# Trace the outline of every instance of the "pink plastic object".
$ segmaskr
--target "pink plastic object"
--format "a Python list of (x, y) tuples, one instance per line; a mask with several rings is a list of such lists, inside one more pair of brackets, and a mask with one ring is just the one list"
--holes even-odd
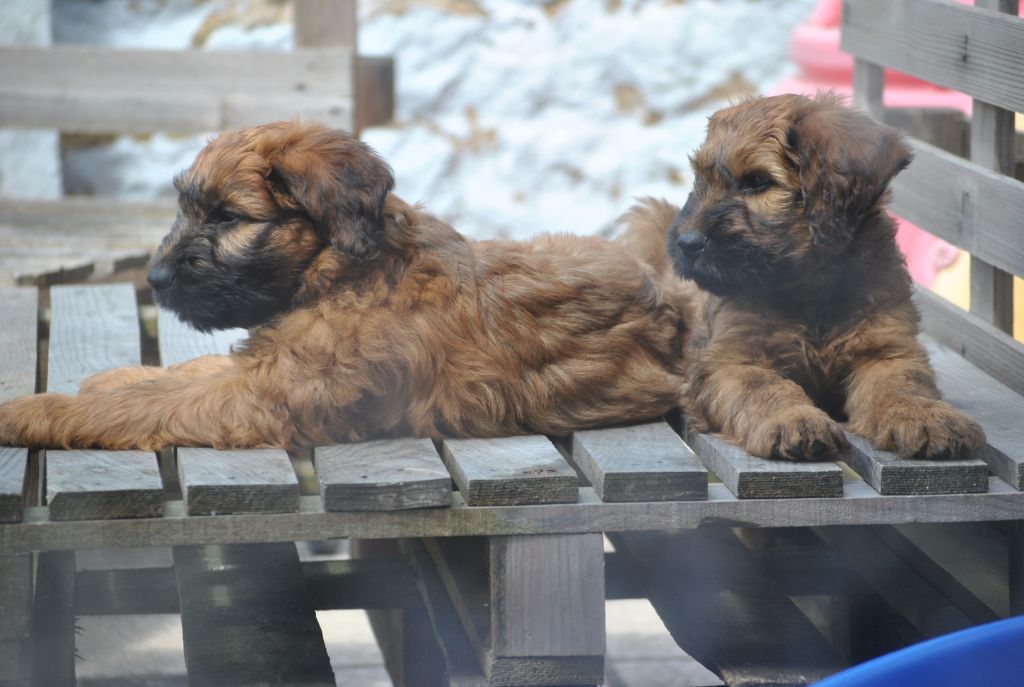
[[(796, 93), (811, 95), (820, 90), (831, 90), (848, 96), (852, 94), (853, 57), (839, 50), (842, 0), (820, 0), (807, 22), (796, 27), (791, 38), (791, 57), (800, 73), (775, 86), (772, 93)], [(938, 271), (954, 262), (958, 253), (956, 248), (913, 225), (897, 218), (898, 224), (897, 242), (907, 259), (909, 270), (915, 281), (930, 287)], [(889, 108), (935, 108), (956, 109), (970, 115), (971, 98), (965, 94), (941, 88), (893, 70), (887, 70), (883, 102)], [(957, 0), (963, 4), (973, 4), (968, 0)]]

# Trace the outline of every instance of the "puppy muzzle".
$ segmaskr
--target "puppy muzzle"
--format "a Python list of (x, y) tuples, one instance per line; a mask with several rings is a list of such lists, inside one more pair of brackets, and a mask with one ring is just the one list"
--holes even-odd
[(688, 259), (694, 259), (702, 253), (707, 244), (708, 239), (705, 234), (695, 231), (689, 231), (679, 234), (677, 241), (677, 245), (684, 256)]

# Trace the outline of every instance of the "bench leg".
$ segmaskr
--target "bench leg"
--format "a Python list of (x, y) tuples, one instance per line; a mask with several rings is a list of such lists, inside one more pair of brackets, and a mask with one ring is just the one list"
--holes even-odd
[(72, 686), (76, 683), (75, 668), (75, 624), (73, 603), (76, 568), (75, 551), (46, 551), (38, 554), (37, 561), (33, 632), (32, 684), (45, 687)]
[(1009, 609), (1011, 615), (1017, 615), (1024, 614), (1024, 520), (1011, 523), (1009, 530), (1010, 535), (1009, 546)]
[(32, 632), (32, 553), (0, 556), (0, 687), (27, 687), (31, 681)]

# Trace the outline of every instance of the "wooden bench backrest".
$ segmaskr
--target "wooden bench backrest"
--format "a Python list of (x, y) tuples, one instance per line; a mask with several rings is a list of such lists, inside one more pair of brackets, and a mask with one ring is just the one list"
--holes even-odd
[(1024, 393), (1024, 346), (1013, 340), (1013, 275), (1024, 276), (1024, 183), (1012, 178), (1015, 146), (1014, 113), (1024, 109), (1024, 21), (1016, 17), (1018, 0), (977, 0), (975, 7), (925, 0), (845, 0), (843, 10), (841, 48), (855, 56), (854, 86), (856, 103), (881, 121), (883, 113), (884, 68), (891, 68), (947, 88), (964, 92), (973, 98), (969, 161), (921, 141), (914, 140), (915, 162), (894, 181), (894, 213), (972, 254), (969, 315), (922, 288), (917, 293), (925, 330), (1016, 391)]

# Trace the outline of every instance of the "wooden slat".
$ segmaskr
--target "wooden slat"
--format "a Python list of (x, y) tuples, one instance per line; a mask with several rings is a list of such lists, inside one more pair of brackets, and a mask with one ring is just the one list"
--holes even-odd
[(689, 433), (688, 441), (700, 459), (740, 499), (804, 498), (811, 497), (841, 497), (843, 493), (842, 469), (833, 462), (796, 462), (764, 459), (752, 456), (736, 446), (711, 435), (698, 433)]
[[(140, 360), (139, 329), (134, 290), (130, 284), (66, 286), (51, 288), (51, 317), (47, 389), (74, 394), (81, 380), (91, 374), (117, 366), (138, 364)], [(138, 451), (47, 451), (47, 494), (51, 518), (55, 520), (85, 520), (132, 517), (154, 517), (161, 513), (164, 492), (154, 454)]]
[(208, 354), (229, 354), (232, 346), (247, 338), (247, 330), (238, 328), (216, 331), (206, 334), (197, 331), (181, 321), (170, 311), (161, 308), (157, 310), (158, 324), (158, 335), (161, 363), (165, 366), (177, 364)]
[(1024, 488), (1024, 436), (1020, 422), (1024, 415), (1024, 397), (1012, 391), (953, 352), (926, 339), (924, 343), (928, 351), (942, 395), (951, 404), (980, 423), (986, 432), (987, 444), (981, 457), (995, 474), (1018, 489)]
[(812, 683), (845, 667), (845, 662), (771, 578), (758, 568), (753, 557), (727, 528), (704, 528), (690, 532), (668, 533), (644, 532), (610, 537), (617, 551), (631, 559), (633, 573), (677, 643), (685, 652), (717, 674), (727, 685), (799, 685)]
[(366, 511), (450, 506), (452, 501), (451, 479), (430, 439), (403, 439), (321, 447), (314, 449), (314, 460), (324, 509)]
[(0, 447), (0, 523), (11, 522), (21, 521), (24, 501), (23, 496), (28, 458), (28, 450), (23, 448), (5, 447)]
[(463, 497), (468, 505), (512, 505), (571, 502), (576, 500), (578, 484), (576, 474), (551, 443), (544, 436), (522, 436), (498, 439), (461, 439), (445, 440), (443, 444), (443, 459)]
[(286, 452), (279, 449), (221, 451), (205, 448), (178, 448), (177, 453), (178, 476), (187, 511), (191, 515), (201, 515), (262, 512), (269, 513), (297, 511), (299, 501), (299, 483)]
[(21, 554), (0, 556), (0, 616), (3, 620), (0, 624), (0, 684), (30, 679), (32, 666), (32, 652), (33, 558), (31, 552)]
[[(38, 295), (35, 288), (2, 288), (0, 292), (0, 322), (5, 323), (0, 329), (0, 403), (35, 392), (37, 353), (36, 335), (37, 331)], [(27, 448), (0, 447), (0, 523), (20, 521), (22, 513), (24, 482), (28, 457)]]
[(601, 534), (580, 535), (538, 535), (526, 537), (497, 537), (487, 540), (445, 539), (427, 540), (426, 545), (490, 684), (510, 685), (593, 684), (603, 681), (604, 625), (604, 578)]
[(921, 314), (923, 331), (961, 356), (987, 374), (995, 378), (1018, 394), (1024, 394), (1024, 345), (1008, 335), (924, 288), (918, 287), (915, 291), (914, 300)]
[(181, 501), (167, 501), (161, 518), (112, 520), (97, 528), (95, 522), (53, 521), (46, 506), (26, 508), (23, 524), (0, 525), (0, 554), (46, 549), (179, 545), (193, 543), (249, 543), (337, 538), (386, 538), (476, 535), (552, 534), (692, 528), (713, 524), (729, 524), (736, 527), (772, 527), (997, 521), (1019, 520), (1024, 508), (1024, 494), (996, 477), (989, 477), (989, 493), (916, 496), (882, 496), (859, 480), (845, 482), (843, 498), (738, 499), (723, 484), (710, 484), (708, 501), (691, 501), (633, 503), (605, 503), (589, 488), (579, 489), (577, 503), (494, 507), (469, 507), (457, 493), (450, 509), (420, 509), (368, 514), (361, 512), (324, 512), (319, 496), (301, 496), (299, 513), (210, 516), (202, 518), (187, 516)]
[(1024, 75), (1018, 67), (1024, 62), (1024, 25), (1016, 18), (989, 11), (929, 0), (846, 0), (842, 16), (841, 49), (885, 67), (891, 68), (1011, 110), (1024, 111)]
[(845, 462), (879, 493), (885, 495), (908, 495), (958, 493), (982, 493), (988, 490), (988, 466), (979, 459), (956, 460), (926, 460), (900, 457), (890, 452), (875, 449), (867, 439), (847, 432), (850, 448), (845, 455)]
[(33, 660), (32, 673), (34, 685), (75, 685), (75, 619), (73, 611), (75, 572), (75, 551), (44, 551), (39, 553), (37, 563), (33, 632)]
[(892, 209), (894, 213), (1001, 269), (1020, 275), (1024, 273), (1024, 242), (1020, 241), (1019, 219), (1024, 213), (1024, 183), (997, 173), (919, 140), (913, 140), (912, 145), (915, 155), (913, 163), (895, 178), (892, 185), (894, 190)]
[(304, 580), (294, 543), (254, 546), (183, 546), (174, 549), (175, 572), (180, 603), (186, 665), (190, 684), (195, 687), (265, 684), (334, 686), (335, 681), (322, 636)]
[(586, 476), (600, 498), (606, 501), (654, 501), (703, 499), (707, 497), (707, 470), (698, 462), (694, 453), (666, 422), (658, 422), (633, 426), (575, 432), (572, 439), (572, 457), (575, 464)]

